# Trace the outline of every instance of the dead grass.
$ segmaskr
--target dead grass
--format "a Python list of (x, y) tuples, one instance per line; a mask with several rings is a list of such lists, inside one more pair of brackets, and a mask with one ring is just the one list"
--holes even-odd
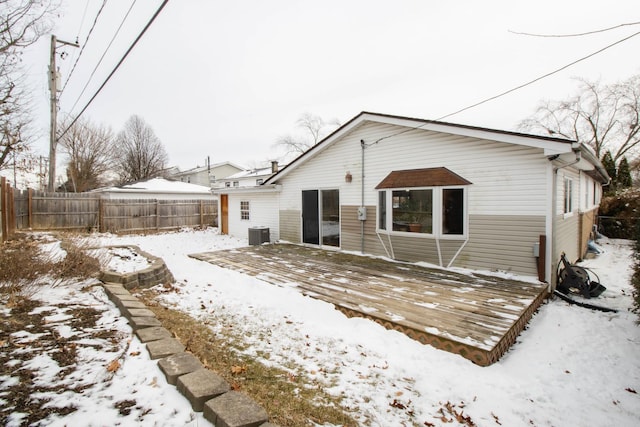
[(41, 285), (46, 284), (55, 286), (68, 279), (72, 278), (85, 279), (98, 276), (100, 269), (100, 261), (87, 253), (88, 245), (74, 240), (64, 240), (62, 244), (64, 251), (64, 256), (42, 251), (43, 235), (18, 234), (11, 240), (0, 245), (0, 296), (4, 297), (10, 307), (19, 304), (24, 299), (33, 295)]
[(165, 307), (157, 303), (155, 291), (144, 291), (141, 298), (162, 323), (164, 327), (168, 329), (185, 345), (186, 349), (198, 357), (205, 366), (220, 375), (236, 390), (246, 393), (259, 403), (269, 414), (271, 421), (283, 427), (296, 427), (327, 423), (346, 426), (358, 425), (341, 406), (340, 398), (328, 394), (320, 383), (312, 383), (308, 379), (277, 368), (269, 367), (249, 357), (242, 354), (243, 340), (232, 328), (226, 328), (220, 333), (215, 333), (206, 325), (182, 312)]

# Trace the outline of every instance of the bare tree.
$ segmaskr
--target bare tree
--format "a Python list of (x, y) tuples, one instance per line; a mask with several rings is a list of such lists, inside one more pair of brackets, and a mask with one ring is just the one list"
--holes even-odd
[(161, 142), (152, 129), (140, 116), (133, 115), (126, 122), (122, 131), (117, 134), (116, 141), (116, 147), (115, 152), (117, 153), (116, 168), (121, 183), (131, 182), (159, 176), (166, 167), (168, 160), (168, 156)]
[(20, 66), (21, 56), (24, 48), (36, 42), (40, 36), (50, 31), (51, 22), (50, 18), (57, 7), (57, 2), (51, 1), (7, 0), (0, 0), (0, 170), (10, 159), (12, 152), (21, 153), (27, 150), (30, 137), (28, 128), (31, 121), (31, 113), (29, 108), (31, 100), (25, 87), (24, 73)]
[(304, 112), (296, 122), (296, 128), (301, 129), (303, 133), (294, 135), (289, 134), (280, 136), (275, 143), (276, 146), (281, 147), (286, 151), (286, 155), (303, 153), (316, 144), (331, 131), (340, 126), (340, 122), (336, 119), (326, 122), (319, 116)]
[(614, 162), (618, 164), (625, 156), (630, 159), (630, 164), (637, 166), (640, 153), (640, 75), (635, 75), (624, 81), (608, 85), (581, 80), (580, 92), (570, 99), (563, 101), (546, 101), (541, 104), (534, 115), (520, 124), (520, 128), (526, 131), (573, 139), (591, 146), (600, 159), (610, 150)]
[(113, 134), (109, 128), (91, 123), (88, 119), (79, 119), (64, 135), (59, 141), (63, 151), (67, 157), (67, 175), (70, 182), (66, 186), (68, 191), (79, 192), (89, 191), (104, 185), (108, 180), (108, 173), (112, 170), (114, 161), (113, 146)]

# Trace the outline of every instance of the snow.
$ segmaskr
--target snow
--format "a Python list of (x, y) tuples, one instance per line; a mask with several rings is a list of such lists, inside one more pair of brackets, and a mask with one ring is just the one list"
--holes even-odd
[[(345, 317), (330, 304), (302, 295), (293, 283), (285, 288), (271, 285), (256, 278), (190, 258), (188, 254), (247, 246), (247, 240), (219, 235), (215, 228), (201, 231), (184, 230), (179, 232), (145, 236), (95, 235), (94, 240), (101, 245), (134, 245), (164, 260), (176, 279), (176, 290), (162, 294), (162, 303), (204, 320), (213, 313), (243, 331), (249, 344), (247, 353), (267, 364), (281, 367), (298, 376), (305, 376), (325, 385), (327, 391), (341, 396), (361, 425), (385, 426), (408, 425), (459, 425), (456, 420), (450, 424), (442, 419), (453, 419), (447, 408), (470, 417), (477, 426), (571, 426), (575, 425), (640, 426), (640, 389), (640, 328), (631, 309), (632, 250), (629, 241), (615, 240), (600, 242), (606, 253), (582, 264), (597, 274), (607, 290), (591, 303), (618, 309), (619, 313), (606, 313), (573, 306), (557, 299), (543, 305), (509, 352), (498, 362), (488, 367), (480, 367), (461, 357), (419, 343), (398, 332), (388, 330), (369, 320)], [(47, 425), (88, 425), (87, 420), (99, 420), (100, 425), (115, 425), (121, 418), (112, 404), (134, 393), (139, 407), (154, 409), (143, 417), (146, 425), (210, 425), (198, 414), (193, 414), (188, 404), (164, 378), (139, 341), (132, 337), (127, 353), (140, 355), (128, 357), (110, 382), (97, 390), (85, 390), (83, 394), (67, 393), (52, 398), (72, 402), (80, 409), (69, 415), (51, 420)], [(46, 301), (68, 298), (107, 306), (102, 322), (131, 335), (130, 328), (96, 287), (88, 294), (73, 286), (61, 286), (46, 290)], [(88, 378), (97, 382), (106, 375), (103, 362), (93, 365), (84, 363), (78, 381)], [(51, 378), (56, 372), (50, 360), (39, 359), (44, 378)], [(93, 355), (94, 359), (112, 360), (113, 355)], [(19, 424), (20, 414), (15, 414), (13, 425)], [(21, 339), (33, 339), (27, 333)], [(52, 318), (65, 313), (51, 313)]]
[(140, 182), (133, 184), (125, 185), (119, 188), (130, 190), (143, 190), (157, 192), (178, 192), (197, 193), (210, 194), (210, 188), (208, 187), (194, 184), (177, 181), (172, 181), (161, 178), (154, 178), (149, 180)]
[(104, 261), (104, 269), (108, 271), (119, 273), (129, 273), (142, 270), (150, 266), (151, 262), (146, 258), (136, 252), (133, 248), (125, 247), (110, 247), (106, 248), (102, 248), (91, 251), (92, 255)]

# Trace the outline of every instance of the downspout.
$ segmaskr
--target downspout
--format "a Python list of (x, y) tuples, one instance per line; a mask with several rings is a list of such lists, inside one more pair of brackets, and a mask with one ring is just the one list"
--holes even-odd
[[(557, 188), (557, 184), (558, 172), (563, 169), (579, 163), (582, 157), (581, 150), (574, 148), (575, 160), (562, 166), (554, 168), (553, 173), (553, 190), (551, 220), (551, 231), (552, 235), (550, 240), (551, 242), (551, 252), (549, 255), (547, 268), (551, 269), (555, 262), (555, 261), (552, 257), (556, 243), (555, 239), (556, 229), (556, 220), (558, 199)], [(555, 288), (553, 281), (553, 270), (549, 270), (552, 272), (550, 279), (549, 288), (551, 293)], [(549, 157), (549, 160), (552, 161), (558, 158), (558, 155)]]
[[(360, 142), (361, 144), (361, 202), (360, 206), (364, 211), (364, 206), (365, 176), (365, 143), (362, 138)], [(364, 220), (360, 220), (361, 245), (361, 254), (364, 254), (364, 244), (365, 240), (364, 235)]]

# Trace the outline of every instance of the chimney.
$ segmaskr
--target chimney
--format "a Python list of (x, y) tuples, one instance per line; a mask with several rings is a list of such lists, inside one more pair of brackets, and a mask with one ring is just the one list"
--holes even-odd
[(278, 161), (271, 161), (271, 171), (273, 174), (277, 173), (279, 168), (278, 163)]

